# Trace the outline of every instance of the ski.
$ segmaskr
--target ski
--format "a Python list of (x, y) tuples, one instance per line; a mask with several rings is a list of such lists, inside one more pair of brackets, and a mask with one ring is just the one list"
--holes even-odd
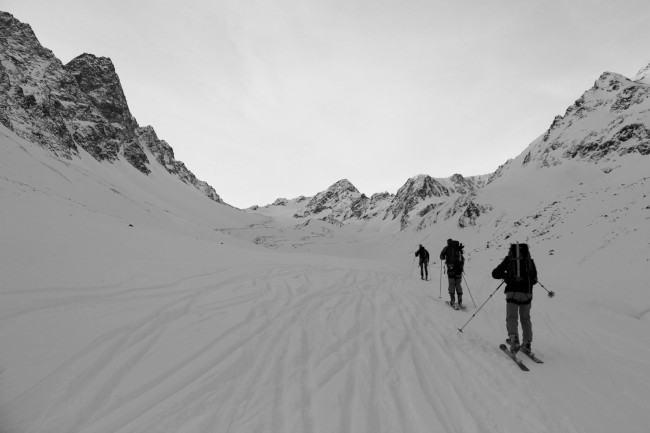
[(458, 304), (451, 305), (450, 301), (445, 301), (445, 303), (455, 310), (459, 310)]
[(522, 371), (529, 371), (528, 367), (519, 359), (517, 358), (516, 354), (511, 352), (508, 347), (504, 344), (502, 344), (498, 347), (505, 353), (517, 364)]
[(545, 363), (539, 358), (535, 355), (536, 354), (531, 352), (529, 353), (525, 351), (521, 350), (519, 351), (523, 353), (536, 363), (541, 364)]
[[(532, 352), (529, 353), (522, 349), (521, 349), (517, 352), (520, 352), (524, 354), (536, 363), (541, 364), (545, 363)], [(506, 342), (507, 343), (508, 343), (507, 339)]]

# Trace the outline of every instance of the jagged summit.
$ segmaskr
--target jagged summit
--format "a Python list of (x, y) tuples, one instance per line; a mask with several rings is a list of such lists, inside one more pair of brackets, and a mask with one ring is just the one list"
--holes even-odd
[(29, 25), (20, 22), (9, 13), (0, 12), (0, 98), (3, 102), (0, 106), (0, 122), (21, 137), (38, 144), (60, 157), (67, 158), (80, 157), (80, 148), (99, 161), (112, 162), (122, 158), (145, 175), (150, 174), (152, 162), (147, 155), (147, 150), (169, 172), (184, 182), (195, 187), (213, 200), (224, 203), (210, 185), (197, 179), (181, 162), (175, 160), (170, 146), (157, 138), (152, 127), (141, 128), (131, 113), (118, 76), (111, 59), (86, 53), (81, 55), (64, 65), (50, 51), (42, 46)]
[(110, 58), (104, 57), (97, 57), (91, 54), (84, 53), (63, 66), (74, 77), (82, 91), (87, 95), (108, 121), (120, 123), (129, 129), (137, 128), (138, 124), (131, 113), (118, 76)]
[(329, 187), (328, 190), (333, 191), (347, 191), (355, 193), (360, 193), (357, 189), (350, 181), (346, 179), (343, 179), (338, 181)]
[[(488, 175), (464, 178), (460, 173), (447, 178), (435, 178), (423, 173), (409, 179), (395, 194), (386, 192), (376, 193), (369, 197), (362, 193), (347, 179), (339, 180), (323, 191), (310, 198), (302, 196), (296, 199), (290, 200), (283, 198), (263, 207), (253, 206), (248, 210), (266, 214), (270, 216), (277, 215), (281, 207), (290, 207), (295, 210), (292, 217), (297, 221), (316, 219), (338, 225), (357, 223), (362, 224), (385, 221), (389, 224), (395, 224), (398, 229), (405, 229), (411, 226), (419, 230), (429, 225), (432, 221), (430, 211), (446, 203), (452, 203), (462, 196), (472, 194), (487, 183)], [(469, 205), (469, 200), (464, 204)]]
[(356, 206), (358, 201), (368, 199), (365, 195), (361, 194), (353, 184), (346, 179), (342, 179), (333, 184), (326, 190), (317, 194), (308, 201), (304, 209), (295, 214), (296, 218), (314, 217), (326, 221), (334, 223), (341, 223), (347, 218), (351, 208)]
[(447, 202), (461, 195), (470, 194), (474, 192), (486, 183), (486, 176), (478, 176), (466, 178), (459, 174), (455, 174), (448, 178), (434, 178), (428, 175), (421, 174), (408, 180), (398, 191), (387, 210), (384, 218), (389, 217), (400, 220), (402, 230), (415, 222), (418, 227), (422, 227), (421, 218), (443, 202)]
[(594, 163), (611, 161), (627, 154), (639, 154), (643, 156), (650, 154), (650, 120), (647, 115), (650, 108), (650, 84), (631, 80), (617, 73), (605, 72), (597, 79), (592, 88), (588, 90), (572, 105), (568, 108), (563, 116), (557, 116), (548, 130), (530, 145), (523, 155), (522, 165), (531, 164), (542, 167), (557, 165), (569, 160), (579, 160)]

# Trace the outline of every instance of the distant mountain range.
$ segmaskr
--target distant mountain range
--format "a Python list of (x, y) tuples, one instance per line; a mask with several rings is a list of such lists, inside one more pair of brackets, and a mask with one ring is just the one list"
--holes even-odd
[(399, 221), (400, 230), (411, 226), (416, 222), (419, 229), (424, 227), (423, 218), (443, 203), (473, 194), (488, 182), (489, 175), (465, 178), (458, 173), (448, 178), (436, 178), (422, 174), (408, 180), (394, 195), (387, 192), (373, 194), (370, 198), (361, 193), (346, 179), (340, 180), (325, 190), (310, 198), (302, 196), (291, 200), (280, 198), (272, 204), (263, 207), (253, 206), (249, 211), (272, 215), (278, 212), (274, 208), (291, 206), (294, 210), (293, 217), (298, 222), (307, 219), (317, 219), (336, 225), (344, 225), (353, 221), (360, 222), (375, 220)]
[[(650, 155), (650, 65), (642, 69), (633, 80), (611, 72), (603, 73), (590, 88), (561, 116), (557, 116), (546, 131), (535, 140), (517, 157), (506, 162), (493, 173), (467, 177), (457, 174), (448, 178), (435, 178), (424, 173), (410, 178), (394, 193), (384, 192), (366, 196), (344, 178), (312, 197), (281, 198), (266, 206), (254, 206), (245, 211), (282, 219), (282, 224), (298, 226), (317, 221), (339, 227), (350, 225), (358, 227), (388, 227), (395, 231), (421, 231), (436, 224), (450, 221), (460, 229), (477, 225), (485, 214), (499, 214), (501, 205), (490, 191), (502, 184), (516, 185), (524, 178), (534, 175), (543, 178), (539, 171), (568, 164), (596, 168), (604, 174), (626, 169), (629, 162)], [(130, 110), (111, 59), (82, 54), (64, 66), (51, 52), (40, 44), (30, 26), (15, 19), (11, 14), (0, 11), (0, 122), (19, 136), (41, 146), (62, 159), (78, 158), (84, 151), (98, 161), (109, 163), (122, 158), (143, 175), (149, 175), (153, 164), (159, 165), (181, 181), (196, 188), (213, 201), (224, 203), (212, 186), (200, 180), (181, 162), (176, 160), (171, 146), (157, 137), (153, 126), (140, 127)]]
[(641, 70), (633, 80), (612, 72), (605, 72), (596, 81), (562, 116), (557, 116), (545, 133), (535, 140), (517, 157), (508, 161), (491, 174), (464, 178), (459, 174), (443, 179), (422, 175), (411, 178), (395, 194), (383, 193), (367, 197), (346, 180), (340, 181), (313, 197), (301, 197), (292, 200), (280, 199), (270, 205), (248, 209), (270, 216), (278, 214), (277, 206), (293, 206), (295, 223), (302, 223), (306, 219), (316, 219), (339, 225), (354, 223), (361, 224), (374, 220), (397, 221), (400, 230), (422, 230), (436, 223), (453, 219), (459, 228), (475, 225), (477, 218), (493, 210), (494, 206), (482, 191), (488, 184), (515, 183), (523, 176), (530, 176), (534, 171), (564, 164), (582, 163), (598, 168), (605, 174), (625, 166), (631, 160), (647, 157), (650, 153), (650, 65)]

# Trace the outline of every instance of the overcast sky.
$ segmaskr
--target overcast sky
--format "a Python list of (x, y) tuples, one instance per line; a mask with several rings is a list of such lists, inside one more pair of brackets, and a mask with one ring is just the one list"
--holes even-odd
[(510, 0), (271, 0), (163, 1), (141, 0), (0, 0), (0, 9), (31, 25), (40, 42), (65, 63), (85, 52), (113, 60), (132, 113), (141, 126), (151, 125), (196, 176), (210, 183), (226, 202), (238, 207), (267, 204), (279, 197), (311, 196), (345, 177), (366, 195), (386, 191), (394, 193), (408, 178), (422, 173), (444, 178), (458, 172), (466, 176), (491, 173), (508, 159), (517, 156), (607, 70), (632, 77), (650, 61), (648, 45), (650, 10), (646, 0)]

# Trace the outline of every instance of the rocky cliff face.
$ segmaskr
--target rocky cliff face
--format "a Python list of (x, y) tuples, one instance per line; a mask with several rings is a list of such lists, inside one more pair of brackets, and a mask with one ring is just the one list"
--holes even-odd
[(545, 134), (531, 144), (522, 161), (523, 165), (532, 164), (542, 167), (556, 165), (568, 160), (580, 160), (595, 163), (610, 162), (626, 154), (636, 154), (647, 157), (650, 151), (650, 85), (643, 82), (645, 75), (642, 70), (640, 74), (640, 81), (633, 81), (619, 74), (607, 72), (602, 74), (591, 89), (587, 90), (566, 112), (563, 116), (557, 116)]
[[(462, 213), (466, 209), (461, 207), (475, 206), (470, 200), (458, 201), (459, 197), (472, 194), (487, 183), (487, 176), (464, 178), (460, 173), (448, 178), (434, 178), (427, 175), (420, 175), (410, 179), (398, 190), (397, 194), (377, 193), (369, 197), (359, 192), (355, 186), (346, 179), (340, 180), (324, 191), (310, 198), (301, 197), (295, 200), (279, 199), (273, 203), (262, 208), (256, 206), (250, 210), (271, 215), (274, 208), (283, 207), (290, 203), (298, 208), (293, 217), (298, 220), (317, 219), (337, 225), (343, 225), (355, 222), (362, 224), (373, 221), (398, 221), (400, 229), (404, 230), (410, 227), (419, 230), (437, 221), (441, 207), (445, 203), (456, 203), (455, 212), (451, 214), (443, 214), (447, 219), (457, 212)], [(470, 224), (481, 210), (468, 212), (466, 224)], [(433, 209), (438, 209), (433, 219), (430, 213)]]
[(119, 158), (123, 158), (145, 175), (150, 173), (150, 162), (145, 151), (145, 145), (155, 157), (156, 161), (185, 183), (192, 185), (217, 202), (223, 202), (211, 186), (199, 180), (180, 162), (175, 160), (170, 146), (156, 137), (152, 127), (140, 128), (130, 111), (118, 76), (110, 59), (89, 54), (82, 54), (64, 66), (51, 52), (40, 44), (30, 26), (19, 21), (8, 13), (0, 12), (0, 122), (20, 136), (40, 145), (63, 158), (79, 157), (79, 147), (99, 161), (112, 162)]
[(473, 193), (486, 183), (486, 176), (481, 176), (465, 178), (458, 173), (449, 178), (436, 178), (426, 175), (420, 175), (408, 180), (398, 191), (387, 210), (384, 218), (390, 217), (394, 219), (399, 218), (401, 228), (404, 229), (410, 225), (415, 225), (420, 229), (424, 228), (429, 217), (422, 219), (435, 209), (440, 207), (442, 203), (452, 201), (460, 196)]
[[(60, 156), (69, 157), (77, 151), (77, 144), (74, 138), (75, 126), (80, 123), (98, 120), (90, 102), (78, 86), (74, 78), (65, 71), (60, 61), (48, 50), (41, 46), (29, 25), (21, 23), (9, 14), (0, 12), (0, 90), (2, 98), (0, 104), (0, 121), (19, 135), (43, 146)], [(88, 107), (88, 110), (78, 110), (78, 105)], [(80, 111), (78, 116), (72, 115), (76, 111)]]
[(363, 204), (367, 199), (364, 195), (359, 192), (347, 179), (343, 179), (330, 186), (327, 190), (319, 193), (310, 199), (305, 205), (303, 209), (295, 214), (295, 218), (303, 218), (312, 217), (336, 224), (341, 224), (346, 220), (352, 217), (353, 214), (357, 213), (364, 208)]
[(218, 202), (223, 203), (220, 197), (212, 187), (205, 182), (200, 180), (186, 167), (184, 163), (175, 159), (172, 147), (165, 141), (158, 138), (154, 130), (150, 125), (146, 127), (136, 128), (135, 133), (137, 138), (136, 143), (147, 148), (154, 157), (156, 161), (170, 173), (175, 175), (185, 183), (192, 185), (201, 191), (209, 198)]

